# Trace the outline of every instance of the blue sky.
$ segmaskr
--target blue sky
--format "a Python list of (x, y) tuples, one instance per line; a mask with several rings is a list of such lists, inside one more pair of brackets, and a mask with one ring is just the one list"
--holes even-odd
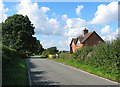
[(19, 2), (0, 2), (1, 6), (0, 9), (2, 9), (1, 15), (3, 16), (0, 22), (4, 21), (8, 16), (12, 16), (14, 14), (19, 14), (28, 15), (29, 19), (31, 20), (35, 27), (35, 35), (33, 36), (37, 37), (37, 38), (43, 46), (45, 48), (56, 46), (59, 50), (68, 50), (69, 52), (69, 45), (72, 38), (82, 34), (82, 30), (86, 27), (89, 31), (89, 32), (94, 31), (96, 31), (103, 39), (107, 41), (107, 40), (111, 41), (115, 39), (117, 35), (118, 23), (118, 14), (117, 16), (118, 10), (118, 6), (117, 2), (31, 2), (31, 0), (22, 0)]

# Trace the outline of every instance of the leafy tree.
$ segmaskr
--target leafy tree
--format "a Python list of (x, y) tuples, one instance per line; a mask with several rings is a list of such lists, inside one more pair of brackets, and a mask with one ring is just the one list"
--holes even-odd
[(36, 53), (37, 54), (42, 53), (44, 49), (43, 49), (42, 45), (41, 45), (39, 40), (37, 40), (35, 36), (34, 38), (33, 36), (31, 44), (33, 46), (31, 47), (32, 53)]
[(55, 47), (51, 47), (47, 49), (47, 52), (50, 54), (54, 54), (58, 52), (57, 48)]
[(36, 52), (36, 49), (38, 53), (39, 52), (42, 50), (42, 47), (40, 43), (36, 38), (31, 35), (34, 35), (35, 34), (34, 30), (35, 28), (29, 19), (28, 16), (25, 16), (16, 14), (12, 16), (11, 16), (6, 19), (4, 23), (2, 23), (2, 40), (3, 44), (4, 44), (9, 47), (16, 49), (18, 51), (20, 52), (18, 53), (32, 52), (30, 53)]

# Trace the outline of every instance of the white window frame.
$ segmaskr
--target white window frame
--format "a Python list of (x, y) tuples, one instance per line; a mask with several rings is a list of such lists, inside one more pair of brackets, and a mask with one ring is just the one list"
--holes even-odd
[(74, 46), (74, 41), (72, 44), (73, 48)]
[(80, 41), (78, 39), (78, 46), (80, 46)]

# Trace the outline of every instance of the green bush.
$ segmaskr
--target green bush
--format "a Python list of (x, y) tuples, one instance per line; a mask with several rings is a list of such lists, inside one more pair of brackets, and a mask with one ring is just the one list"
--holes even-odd
[(59, 58), (64, 59), (73, 59), (73, 54), (67, 53), (60, 53), (59, 56)]
[(47, 49), (47, 51), (49, 54), (53, 54), (54, 55), (58, 52), (57, 47), (51, 47)]
[(48, 52), (47, 51), (43, 51), (41, 56), (43, 57), (47, 57), (48, 56)]
[(92, 54), (87, 62), (88, 64), (93, 65), (97, 67), (99, 67), (106, 72), (116, 74), (120, 73), (119, 72), (119, 67), (118, 67), (120, 63), (120, 39), (118, 39), (114, 41), (110, 43), (111, 42), (107, 42), (101, 45), (102, 46), (97, 46), (94, 50)]
[(83, 60), (87, 60), (88, 59), (87, 55), (91, 52), (92, 52), (94, 47), (86, 46), (83, 47), (78, 49), (73, 55), (74, 58), (80, 60), (80, 59)]
[(14, 49), (12, 49), (4, 45), (2, 45), (2, 59), (5, 60), (11, 60), (16, 57), (18, 56), (18, 52)]

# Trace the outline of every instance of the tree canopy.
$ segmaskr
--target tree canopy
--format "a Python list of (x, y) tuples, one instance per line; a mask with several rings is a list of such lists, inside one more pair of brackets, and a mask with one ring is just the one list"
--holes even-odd
[(47, 49), (47, 52), (50, 54), (54, 54), (58, 52), (57, 48), (55, 47), (51, 47)]
[(43, 50), (42, 45), (41, 45), (39, 40), (35, 39), (37, 38), (32, 36), (35, 34), (34, 30), (35, 28), (29, 19), (28, 16), (18, 15), (20, 14), (16, 14), (12, 16), (10, 16), (5, 20), (6, 21), (2, 23), (2, 43), (9, 47), (13, 48), (20, 52), (21, 53), (29, 52), (31, 53), (35, 53), (33, 52), (37, 53), (41, 52)]

